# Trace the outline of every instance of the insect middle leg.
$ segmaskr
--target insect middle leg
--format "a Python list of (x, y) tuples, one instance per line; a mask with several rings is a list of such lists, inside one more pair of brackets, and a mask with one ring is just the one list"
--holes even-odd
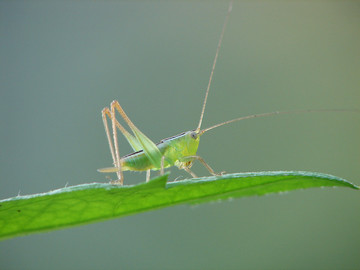
[(163, 175), (164, 173), (164, 164), (165, 158), (164, 154), (161, 158), (161, 166), (160, 175)]

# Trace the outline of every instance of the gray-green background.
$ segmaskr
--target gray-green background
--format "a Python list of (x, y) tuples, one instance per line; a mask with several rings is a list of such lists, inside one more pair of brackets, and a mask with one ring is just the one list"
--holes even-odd
[[(228, 3), (224, 1), (125, 1), (0, 1), (0, 198), (43, 192), (68, 185), (109, 180), (95, 169), (112, 165), (99, 111), (117, 98), (135, 124), (146, 134), (155, 141), (196, 127), (215, 51)], [(195, 207), (184, 205), (75, 228), (17, 238), (0, 243), (0, 269), (360, 269), (360, 192), (340, 188), (309, 190), (202, 205)], [(204, 120), (204, 127), (239, 116), (270, 111), (315, 108), (360, 108), (360, 2), (333, 2), (247, 1), (235, 3), (224, 38)], [(360, 184), (360, 142), (359, 113), (316, 113), (249, 120), (214, 130), (203, 136), (198, 153), (217, 171), (238, 172), (274, 170), (304, 170), (330, 173)], [(145, 174), (125, 173), (125, 182), (129, 184), (144, 180)], [(121, 137), (121, 154), (127, 154), (131, 149)], [(207, 173), (201, 166), (195, 164), (194, 169), (200, 176)], [(172, 168), (171, 178), (187, 174)]]

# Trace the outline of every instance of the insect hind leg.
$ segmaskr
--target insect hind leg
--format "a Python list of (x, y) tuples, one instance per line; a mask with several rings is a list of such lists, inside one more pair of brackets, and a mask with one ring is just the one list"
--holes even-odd
[[(111, 108), (111, 112), (108, 107), (105, 107), (102, 111), (102, 117), (106, 134), (108, 141), (111, 154), (113, 161), (114, 166), (119, 169), (116, 173), (119, 180), (111, 181), (112, 184), (118, 184), (123, 185), (123, 174), (121, 168), (121, 166), (119, 150), (117, 138), (117, 129), (116, 131), (117, 121), (115, 116), (115, 112), (113, 108)], [(112, 128), (112, 132), (113, 138), (111, 138), (107, 117), (111, 120)]]

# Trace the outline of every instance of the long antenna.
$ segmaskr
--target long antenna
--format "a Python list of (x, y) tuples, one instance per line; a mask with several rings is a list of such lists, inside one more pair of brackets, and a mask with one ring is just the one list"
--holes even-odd
[(209, 80), (206, 92), (205, 97), (203, 104), (200, 118), (198, 126), (196, 130), (198, 133), (200, 130), (203, 118), (206, 105), (209, 91), (211, 85), (212, 79), (216, 64), (218, 56), (221, 46), (222, 41), (226, 27), (230, 13), (231, 13), (233, 0), (231, 0), (229, 4), (228, 10), (225, 19), (220, 37), (217, 48), (213, 64)]
[(201, 130), (200, 135), (201, 135), (207, 131), (211, 130), (218, 127), (232, 123), (238, 121), (254, 118), (271, 116), (283, 114), (303, 113), (322, 112), (360, 112), (360, 110), (354, 109), (307, 109), (309, 110), (304, 110), (284, 111), (278, 111), (265, 113), (249, 115), (234, 119), (223, 122), (212, 126), (205, 129)]

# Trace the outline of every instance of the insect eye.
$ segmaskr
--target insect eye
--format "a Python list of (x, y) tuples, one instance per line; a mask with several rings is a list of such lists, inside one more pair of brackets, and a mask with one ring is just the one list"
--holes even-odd
[(193, 139), (197, 139), (197, 135), (196, 132), (191, 132), (190, 135)]

